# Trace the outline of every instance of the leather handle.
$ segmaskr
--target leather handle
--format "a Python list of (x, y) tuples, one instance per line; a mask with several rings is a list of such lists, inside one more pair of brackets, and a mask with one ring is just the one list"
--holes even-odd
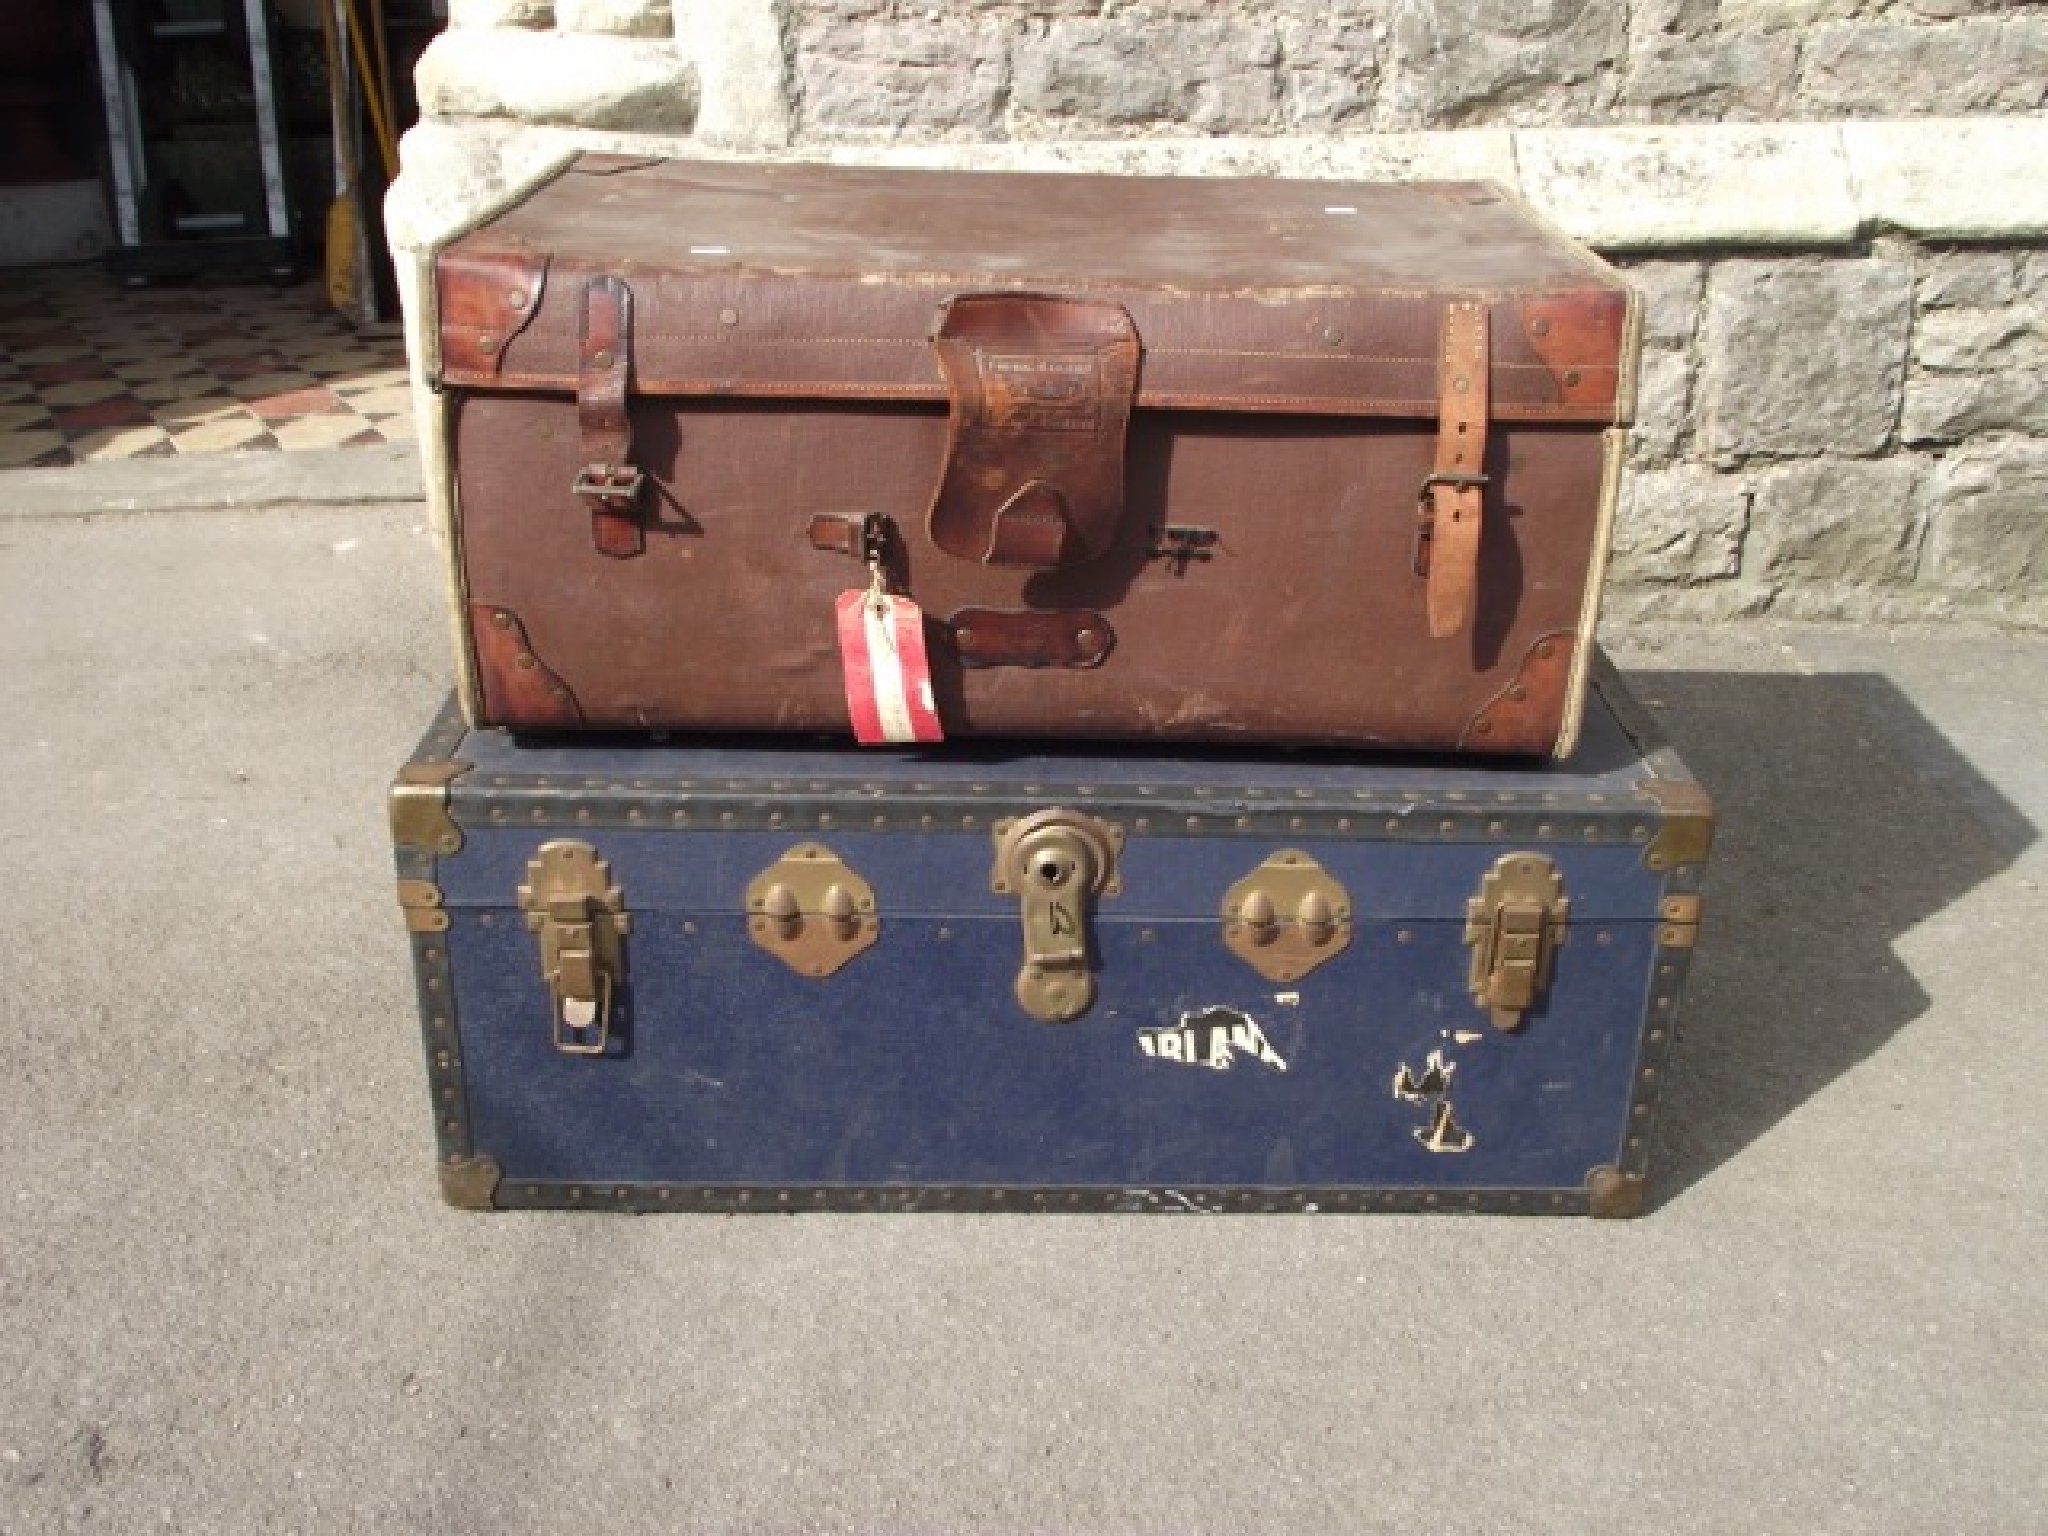
[(1046, 294), (960, 294), (943, 305), (932, 343), (952, 404), (947, 454), (927, 522), (932, 543), (950, 555), (982, 563), (1048, 569), (1098, 558), (1113, 546), (1124, 511), (1124, 444), (1136, 390), (1141, 348), (1129, 312), (1115, 303)]
[(1100, 666), (1114, 645), (1116, 637), (1104, 614), (1090, 610), (1007, 610), (968, 607), (951, 615), (944, 627), (963, 668), (1003, 667), (1088, 669)]

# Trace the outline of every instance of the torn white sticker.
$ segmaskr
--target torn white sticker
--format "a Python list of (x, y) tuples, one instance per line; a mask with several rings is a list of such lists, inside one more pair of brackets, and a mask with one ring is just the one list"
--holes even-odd
[(1414, 1136), (1428, 1151), (1440, 1153), (1460, 1153), (1470, 1150), (1474, 1143), (1473, 1135), (1454, 1120), (1451, 1105), (1447, 1100), (1438, 1100), (1433, 1108), (1429, 1125), (1415, 1129)]
[(1451, 1080), (1456, 1071), (1456, 1064), (1445, 1059), (1442, 1051), (1432, 1050), (1426, 1059), (1423, 1071), (1419, 1074), (1406, 1063), (1400, 1064), (1394, 1079), (1393, 1090), (1394, 1096), (1406, 1102), (1419, 1103), (1441, 1098), (1448, 1094)]
[(1142, 1053), (1155, 1059), (1223, 1071), (1231, 1069), (1239, 1055), (1249, 1057), (1278, 1072), (1286, 1072), (1287, 1064), (1267, 1039), (1260, 1025), (1245, 1012), (1227, 1007), (1215, 1006), (1182, 1012), (1177, 1026), (1140, 1030), (1137, 1040)]
[(1455, 1062), (1447, 1060), (1439, 1049), (1428, 1054), (1420, 1073), (1404, 1062), (1398, 1067), (1391, 1087), (1396, 1100), (1424, 1107), (1428, 1117), (1424, 1124), (1415, 1128), (1412, 1134), (1422, 1146), (1433, 1153), (1460, 1153), (1469, 1151), (1475, 1143), (1474, 1135), (1455, 1120), (1450, 1100), (1451, 1085), (1457, 1069)]

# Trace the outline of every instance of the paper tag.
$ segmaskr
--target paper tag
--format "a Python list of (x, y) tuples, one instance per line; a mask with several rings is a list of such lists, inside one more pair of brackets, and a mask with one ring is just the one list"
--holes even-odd
[(870, 590), (845, 591), (837, 599), (837, 624), (846, 695), (856, 738), (862, 744), (937, 742), (945, 738), (935, 709), (921, 608), (909, 598)]

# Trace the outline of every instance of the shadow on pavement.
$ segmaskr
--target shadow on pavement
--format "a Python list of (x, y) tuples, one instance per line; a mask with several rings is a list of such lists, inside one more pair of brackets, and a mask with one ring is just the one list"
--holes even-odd
[(1706, 881), (1705, 919), (1653, 1167), (1653, 1188), (1666, 1201), (1713, 1172), (1927, 1011), (1930, 999), (1892, 949), (1896, 939), (2008, 868), (2039, 833), (1883, 675), (1632, 672), (1629, 680), (1716, 802), (1720, 826)]

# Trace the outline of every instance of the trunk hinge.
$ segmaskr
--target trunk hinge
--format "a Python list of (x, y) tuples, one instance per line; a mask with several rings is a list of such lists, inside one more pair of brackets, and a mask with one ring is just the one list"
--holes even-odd
[(641, 554), (645, 540), (637, 506), (645, 485), (645, 474), (632, 463), (632, 434), (628, 393), (631, 370), (632, 294), (623, 280), (610, 275), (591, 278), (583, 290), (580, 313), (577, 388), (580, 466), (572, 482), (572, 493), (587, 503), (591, 514), (593, 542), (600, 553), (617, 559)]
[(1548, 857), (1523, 851), (1501, 857), (1483, 879), (1479, 894), (1467, 902), (1466, 946), (1473, 948), (1469, 985), (1475, 1004), (1488, 1010), (1494, 1027), (1507, 1032), (1520, 1028), (1525, 1013), (1538, 1002), (1549, 983), (1556, 949), (1564, 943), (1569, 914), (1562, 876)]
[(603, 1055), (610, 1041), (615, 1003), (624, 981), (624, 940), (632, 922), (619, 887), (611, 883), (609, 864), (590, 845), (577, 840), (558, 840), (545, 843), (528, 865), (526, 882), (517, 891), (528, 928), (538, 936), (542, 973), (550, 992), (553, 1044), (565, 1054)]
[(1689, 949), (1695, 948), (1701, 919), (1702, 899), (1697, 893), (1675, 893), (1665, 897), (1660, 904), (1658, 942), (1660, 948)]
[(433, 881), (421, 879), (400, 879), (397, 884), (398, 900), (409, 931), (416, 933), (434, 933), (447, 931), (451, 925), (450, 914), (445, 910), (443, 893)]

